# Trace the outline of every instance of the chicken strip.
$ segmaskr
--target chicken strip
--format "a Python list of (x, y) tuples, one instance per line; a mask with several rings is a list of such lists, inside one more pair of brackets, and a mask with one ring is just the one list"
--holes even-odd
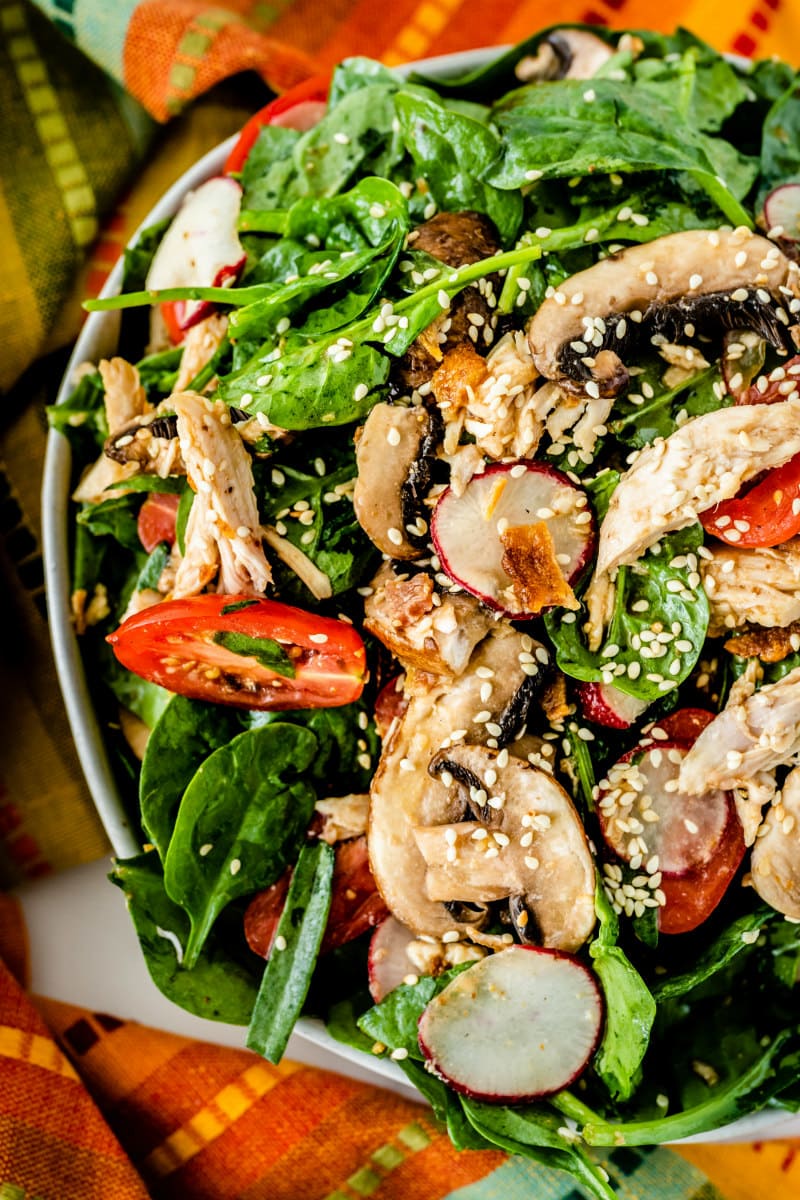
[(264, 554), (250, 459), (239, 436), (232, 427), (229, 410), (223, 402), (213, 402), (193, 392), (173, 394), (171, 401), (178, 419), (178, 434), (189, 481), (195, 493), (186, 533), (186, 552), (177, 569), (173, 596), (196, 595), (219, 571), (218, 590), (224, 593), (263, 594), (271, 579), (271, 571)]
[(227, 329), (227, 317), (221, 314), (212, 314), (189, 329), (184, 340), (184, 346), (177, 378), (175, 384), (175, 391), (183, 391), (195, 377), (209, 362), (224, 339)]
[[(151, 410), (145, 391), (141, 384), (137, 368), (122, 358), (116, 357), (109, 360), (101, 360), (98, 367), (104, 386), (104, 400), (108, 427), (111, 434)], [(139, 471), (138, 464), (113, 461), (103, 453), (83, 474), (72, 496), (76, 503), (97, 503), (106, 498), (105, 491), (111, 485), (123, 482)]]
[(760, 806), (773, 796), (775, 789), (774, 768), (789, 762), (800, 749), (800, 668), (796, 668), (779, 681), (750, 693), (751, 683), (745, 690), (733, 689), (726, 707), (703, 731), (682, 763), (679, 776), (679, 790), (691, 795), (698, 795), (715, 788), (740, 789), (744, 794), (737, 808), (745, 826), (745, 841), (750, 845), (755, 835), (752, 806)]
[(711, 610), (708, 636), (719, 636), (730, 630), (750, 624), (783, 628), (800, 619), (800, 537), (776, 547), (757, 549), (740, 549), (718, 544), (710, 548), (711, 558), (701, 560), (700, 569), (703, 585), (709, 599)]
[(786, 778), (782, 790), (766, 813), (763, 823), (758, 832), (751, 858), (751, 871), (752, 885), (759, 896), (773, 908), (794, 920), (800, 920), (800, 767), (796, 767)]

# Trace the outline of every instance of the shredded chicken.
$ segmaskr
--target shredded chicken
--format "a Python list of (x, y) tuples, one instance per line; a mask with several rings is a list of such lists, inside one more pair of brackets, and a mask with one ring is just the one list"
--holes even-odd
[(790, 763), (800, 748), (800, 669), (796, 668), (779, 681), (751, 693), (753, 682), (749, 678), (744, 687), (734, 688), (725, 708), (703, 731), (682, 763), (679, 778), (679, 790), (696, 796), (714, 788), (741, 789), (748, 808), (736, 807), (746, 820), (745, 839), (750, 845), (755, 835), (752, 806), (761, 806), (775, 794), (774, 768)]
[[(145, 392), (140, 382), (138, 370), (124, 359), (116, 357), (109, 360), (101, 360), (98, 367), (105, 390), (104, 399), (108, 428), (112, 434), (122, 426), (151, 410)], [(106, 498), (104, 494), (109, 486), (125, 481), (138, 471), (137, 464), (121, 464), (102, 455), (84, 472), (71, 498), (78, 503), (97, 503)]]
[(779, 912), (795, 920), (800, 919), (800, 767), (796, 767), (786, 778), (781, 792), (776, 795), (757, 834), (751, 857), (751, 878), (754, 889), (763, 900)]
[(800, 537), (776, 547), (760, 549), (740, 549), (719, 545), (711, 547), (712, 558), (701, 560), (700, 569), (704, 587), (711, 605), (709, 636), (718, 636), (730, 630), (750, 624), (783, 628), (800, 619)]
[(332, 845), (337, 841), (357, 837), (366, 833), (369, 804), (369, 794), (349, 794), (344, 796), (332, 797), (317, 800), (315, 810), (323, 819), (323, 825), (320, 834), (321, 838)]
[(183, 391), (195, 377), (210, 361), (224, 339), (227, 329), (227, 317), (220, 314), (212, 314), (189, 329), (183, 343), (183, 352), (174, 391)]
[(264, 555), (250, 460), (239, 435), (232, 427), (228, 407), (221, 402), (212, 402), (194, 392), (175, 393), (170, 399), (178, 418), (178, 434), (189, 481), (195, 493), (186, 531), (186, 550), (176, 572), (173, 596), (193, 595), (200, 591), (218, 574), (218, 591), (230, 594), (262, 594), (271, 580), (271, 571)]
[(608, 581), (619, 566), (634, 562), (665, 533), (684, 528), (697, 520), (698, 514), (735, 495), (743, 483), (763, 470), (783, 464), (800, 451), (800, 399), (788, 400), (779, 406), (745, 405), (705, 414), (688, 421), (666, 439), (659, 439), (642, 451), (616, 487), (600, 530), (595, 574), (586, 596), (590, 617), (588, 632), (590, 648), (596, 650), (602, 642), (601, 616)]

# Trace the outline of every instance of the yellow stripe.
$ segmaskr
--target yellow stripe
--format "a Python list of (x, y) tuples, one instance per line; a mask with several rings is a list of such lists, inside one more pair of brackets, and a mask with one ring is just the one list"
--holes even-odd
[(3, 270), (0, 279), (0, 346), (4, 347), (0, 361), (0, 391), (10, 389), (21, 371), (39, 352), (44, 335), (38, 301), (25, 262), (5, 193), (3, 182), (0, 178), (0, 244), (3, 248)]
[(77, 1080), (78, 1076), (69, 1062), (51, 1038), (42, 1035), (27, 1033), (12, 1026), (0, 1025), (0, 1057), (21, 1061), (62, 1076)]
[(423, 56), (436, 36), (447, 24), (454, 10), (461, 6), (462, 0), (425, 0), (413, 12), (409, 20), (397, 33), (394, 40), (382, 56), (383, 61), (390, 66)]
[(298, 1064), (284, 1062), (275, 1067), (259, 1062), (246, 1069), (236, 1081), (225, 1086), (213, 1099), (170, 1135), (141, 1162), (141, 1170), (150, 1176), (163, 1178), (178, 1169), (218, 1137), (267, 1093), (284, 1079), (300, 1068)]
[(423, 1125), (415, 1121), (399, 1130), (392, 1141), (385, 1143), (370, 1154), (369, 1161), (348, 1177), (337, 1189), (326, 1196), (323, 1200), (353, 1200), (357, 1197), (366, 1197), (377, 1191), (388, 1175), (411, 1156), (426, 1148), (432, 1140)]
[[(73, 240), (79, 248), (88, 245), (97, 234), (96, 199), (87, 174), (63, 116), (59, 110), (57, 93), (50, 82), (45, 64), (30, 33), (24, 8), (15, 0), (0, 0), (0, 28), (7, 36), (7, 48), (37, 134), (62, 199)], [(64, 175), (64, 168), (69, 168), (69, 176)]]

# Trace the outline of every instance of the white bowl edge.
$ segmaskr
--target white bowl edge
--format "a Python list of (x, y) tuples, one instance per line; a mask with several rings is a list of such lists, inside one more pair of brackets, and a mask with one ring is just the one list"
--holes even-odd
[[(67, 439), (51, 428), (48, 435), (42, 487), (42, 535), (49, 624), (57, 674), (81, 767), (105, 830), (117, 857), (134, 857), (141, 850), (117, 790), (91, 699), (70, 608), (70, 567), (67, 538), (71, 451)], [(800, 1137), (800, 1115), (776, 1108), (749, 1115), (727, 1126), (680, 1140), (686, 1144), (740, 1142)], [(422, 1100), (393, 1062), (371, 1057), (333, 1039), (319, 1019), (302, 1017), (295, 1027), (295, 1034), (363, 1070), (368, 1062), (376, 1083)], [(89, 314), (69, 359), (55, 403), (62, 403), (73, 393), (75, 368), (87, 361), (94, 362), (115, 350), (121, 316), (117, 311)], [(132, 244), (144, 229), (175, 212), (186, 193), (220, 171), (237, 135), (232, 136), (202, 157), (172, 185), (151, 210), (131, 238)], [(499, 46), (428, 58), (396, 69), (401, 76), (416, 71), (444, 77), (473, 70), (508, 47)], [(99, 295), (104, 297), (119, 293), (124, 262), (119, 258)], [(213, 1022), (209, 1022), (209, 1040), (213, 1040)], [(742, 65), (739, 56), (729, 56)]]

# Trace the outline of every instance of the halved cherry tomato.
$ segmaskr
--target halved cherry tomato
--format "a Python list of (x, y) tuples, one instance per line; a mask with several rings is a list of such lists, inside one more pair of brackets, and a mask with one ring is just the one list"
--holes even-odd
[(199, 595), (165, 602), (131, 616), (107, 638), (120, 662), (131, 671), (169, 690), (195, 699), (253, 709), (276, 710), (342, 706), (359, 698), (366, 678), (366, 654), (361, 637), (351, 625), (269, 600), (240, 595)]
[(176, 538), (176, 523), (180, 497), (175, 493), (153, 493), (149, 495), (140, 509), (137, 520), (137, 530), (139, 538), (145, 550), (150, 554), (161, 542), (166, 542), (172, 547)]
[(700, 519), (706, 531), (715, 537), (733, 546), (749, 548), (764, 548), (779, 545), (800, 533), (800, 453), (783, 465), (769, 470), (762, 479), (742, 495), (723, 502), (701, 514)]
[[(331, 905), (321, 949), (322, 954), (354, 939), (382, 921), (389, 913), (371, 874), (365, 836), (336, 842)], [(244, 924), (245, 937), (251, 950), (263, 957), (268, 958), (291, 880), (291, 867), (275, 883), (252, 899), (245, 913)]]
[(160, 303), (159, 308), (171, 343), (176, 346), (181, 344), (187, 331), (182, 328), (182, 317), (186, 301), (166, 301)]
[(330, 83), (330, 74), (321, 74), (309, 78), (276, 98), (250, 118), (244, 126), (224, 165), (223, 172), (228, 174), (240, 172), (262, 128), (267, 125), (278, 125), (304, 131), (314, 126), (324, 115)]
[(773, 372), (767, 377), (767, 386), (762, 391), (754, 382), (737, 396), (736, 404), (770, 404), (785, 401), (791, 391), (800, 390), (800, 356), (795, 356), (790, 359), (785, 360), (781, 365), (783, 372), (780, 378), (772, 378)]
[(394, 721), (402, 717), (408, 706), (408, 702), (404, 694), (403, 687), (405, 680), (405, 675), (398, 675), (388, 681), (376, 696), (374, 707), (374, 718), (377, 731), (381, 741), (385, 739)]

